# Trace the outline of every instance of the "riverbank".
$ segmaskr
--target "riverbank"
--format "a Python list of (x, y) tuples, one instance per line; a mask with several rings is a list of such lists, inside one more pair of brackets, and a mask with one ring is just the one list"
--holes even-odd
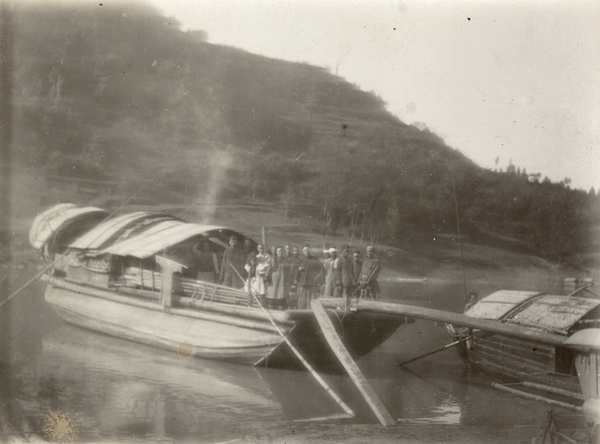
[(227, 441), (233, 443), (237, 442), (257, 444), (267, 442), (292, 444), (315, 443), (333, 443), (356, 444), (372, 443), (383, 444), (431, 444), (435, 443), (456, 444), (531, 444), (533, 439), (542, 436), (544, 430), (536, 426), (521, 426), (509, 428), (499, 432), (497, 427), (484, 426), (442, 425), (425, 424), (419, 425), (400, 425), (386, 428), (376, 425), (348, 425), (324, 424), (316, 425), (295, 427), (279, 436), (274, 435), (247, 437), (239, 440)]

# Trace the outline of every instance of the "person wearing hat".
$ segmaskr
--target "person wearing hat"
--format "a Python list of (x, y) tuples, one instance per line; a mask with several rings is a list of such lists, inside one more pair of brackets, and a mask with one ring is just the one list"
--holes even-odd
[(341, 256), (338, 260), (338, 272), (336, 276), (336, 297), (344, 297), (344, 306), (345, 308), (349, 307), (352, 294), (354, 287), (354, 276), (352, 259), (350, 258), (348, 245), (344, 245), (341, 252)]
[(380, 292), (380, 287), (377, 281), (377, 279), (381, 269), (381, 265), (379, 260), (375, 255), (375, 251), (372, 246), (368, 246), (366, 249), (367, 258), (363, 262), (361, 272), (359, 278), (358, 287), (361, 291), (361, 296), (370, 299), (377, 299)]
[(328, 250), (330, 257), (324, 261), (325, 275), (325, 280), (324, 297), (334, 297), (336, 294), (336, 284), (337, 280), (336, 275), (338, 272), (339, 260), (337, 256), (337, 249), (332, 247)]
[(223, 285), (236, 288), (242, 288), (245, 283), (246, 271), (244, 267), (246, 263), (246, 254), (242, 247), (239, 244), (238, 240), (234, 235), (229, 240), (229, 247), (225, 248), (220, 271), (220, 281)]

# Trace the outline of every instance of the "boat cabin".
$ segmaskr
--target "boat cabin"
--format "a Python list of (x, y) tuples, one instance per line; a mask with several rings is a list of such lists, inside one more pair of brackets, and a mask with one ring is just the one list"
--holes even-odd
[[(590, 296), (584, 295), (583, 290), (579, 293), (566, 296), (535, 292), (502, 290), (491, 294), (474, 303), (465, 310), (465, 314), (472, 317), (493, 320), (510, 325), (568, 337), (581, 330), (600, 327), (600, 299), (590, 292)], [(554, 345), (479, 331), (474, 331), (472, 340), (461, 355), (470, 362), (479, 365), (495, 372), (519, 379), (538, 379), (549, 384), (552, 376), (573, 376), (577, 375), (574, 350), (570, 347)]]
[(220, 266), (224, 252), (231, 237), (236, 237), (241, 245), (247, 244), (251, 251), (256, 249), (256, 242), (234, 230), (225, 227), (188, 223), (176, 217), (158, 213), (136, 212), (109, 218), (106, 211), (94, 207), (78, 208), (69, 203), (47, 211), (36, 218), (30, 234), (31, 244), (41, 249), (42, 256), (47, 264), (53, 263), (53, 274), (67, 280), (105, 289), (109, 288), (143, 297), (157, 297), (162, 288), (164, 259), (179, 265), (172, 290), (176, 294), (190, 297), (210, 293), (212, 298), (236, 304), (247, 304), (247, 294), (240, 289), (230, 289), (217, 285), (212, 278), (204, 282), (198, 280), (200, 245), (207, 245), (213, 260)]

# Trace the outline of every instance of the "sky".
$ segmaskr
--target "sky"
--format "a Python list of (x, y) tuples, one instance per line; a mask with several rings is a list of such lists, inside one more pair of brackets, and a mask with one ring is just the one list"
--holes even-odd
[(232, 46), (270, 57), (322, 66), (365, 91), (372, 91), (385, 101), (389, 111), (408, 124), (423, 124), (482, 167), (505, 169), (510, 162), (529, 173), (540, 173), (555, 182), (570, 178), (572, 188), (600, 190), (600, 25), (600, 0), (480, 0), (476, 1), (440, 0), (151, 0), (165, 15), (175, 17), (185, 30), (205, 30), (211, 43)]

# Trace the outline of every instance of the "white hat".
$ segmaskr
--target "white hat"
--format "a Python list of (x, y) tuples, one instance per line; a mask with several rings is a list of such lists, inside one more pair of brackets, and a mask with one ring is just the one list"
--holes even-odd
[(332, 253), (337, 253), (338, 251), (337, 249), (332, 247), (333, 248), (331, 248), (327, 251), (331, 254)]

